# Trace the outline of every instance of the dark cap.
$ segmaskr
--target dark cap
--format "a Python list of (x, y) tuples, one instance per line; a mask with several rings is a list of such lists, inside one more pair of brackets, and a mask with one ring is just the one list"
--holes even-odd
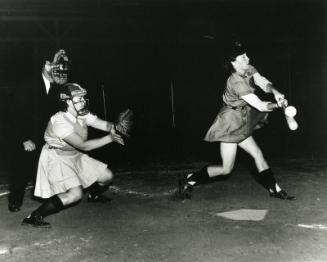
[(246, 49), (245, 48), (240, 42), (236, 41), (234, 41), (231, 45), (228, 54), (228, 58), (226, 58), (230, 61), (234, 61), (236, 58), (236, 57), (245, 53), (246, 53)]

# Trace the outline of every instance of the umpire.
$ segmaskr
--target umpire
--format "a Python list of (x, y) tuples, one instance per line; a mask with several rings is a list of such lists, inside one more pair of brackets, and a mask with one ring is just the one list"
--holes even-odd
[(15, 89), (13, 101), (14, 105), (12, 108), (11, 114), (13, 120), (11, 124), (11, 135), (13, 143), (11, 151), (12, 156), (11, 158), (12, 174), (10, 178), (9, 184), (8, 211), (13, 212), (20, 211), (23, 201), (26, 187), (29, 181), (34, 182), (36, 173), (37, 163), (43, 141), (43, 134), (48, 120), (51, 115), (58, 110), (59, 95), (63, 84), (67, 83), (70, 63), (65, 51), (61, 49), (55, 54), (52, 62), (46, 61), (41, 74), (37, 80), (32, 85), (26, 82)]

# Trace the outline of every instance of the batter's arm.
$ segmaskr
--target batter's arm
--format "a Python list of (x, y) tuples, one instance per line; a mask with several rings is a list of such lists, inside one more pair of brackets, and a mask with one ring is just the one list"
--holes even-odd
[(253, 79), (255, 84), (261, 88), (265, 93), (273, 93), (272, 89), (272, 84), (269, 80), (262, 76), (257, 72), (253, 74)]
[(281, 105), (278, 106), (282, 106), (282, 104), (286, 106), (288, 105), (288, 101), (285, 99), (285, 95), (283, 94), (275, 88), (271, 82), (257, 72), (254, 74), (253, 75), (254, 83), (258, 86), (266, 93), (271, 93), (273, 94), (276, 101)]
[(259, 97), (254, 94), (251, 93), (240, 97), (250, 105), (255, 108), (259, 111), (262, 112), (269, 112), (276, 108), (278, 108), (278, 105), (271, 102), (262, 101)]

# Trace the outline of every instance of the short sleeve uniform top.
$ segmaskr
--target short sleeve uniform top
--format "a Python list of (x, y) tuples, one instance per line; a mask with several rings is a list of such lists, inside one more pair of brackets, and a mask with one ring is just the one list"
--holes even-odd
[(87, 140), (88, 134), (88, 130), (87, 126), (93, 123), (97, 117), (94, 114), (90, 113), (84, 116), (78, 116), (77, 118), (68, 112), (64, 112), (60, 111), (51, 117), (45, 132), (44, 137), (46, 143), (50, 146), (62, 149), (63, 150), (74, 150), (74, 148), (63, 140), (66, 137), (73, 133), (78, 134), (84, 141)]
[(242, 99), (242, 96), (249, 94), (254, 93), (256, 88), (254, 83), (253, 76), (257, 71), (253, 66), (249, 65), (249, 67), (245, 74), (242, 76), (235, 72), (228, 78), (223, 96), (224, 105), (219, 112), (213, 123), (206, 134), (204, 140), (208, 142), (217, 142), (215, 141), (225, 142), (238, 143), (244, 140), (248, 137), (252, 135), (253, 130), (258, 126), (259, 122), (266, 118), (267, 114), (260, 112), (248, 105), (246, 101)]

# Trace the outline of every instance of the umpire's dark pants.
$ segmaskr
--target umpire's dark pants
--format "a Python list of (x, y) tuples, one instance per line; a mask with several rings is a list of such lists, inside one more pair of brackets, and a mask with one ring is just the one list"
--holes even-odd
[(11, 159), (11, 174), (9, 180), (9, 191), (10, 191), (8, 199), (10, 204), (14, 204), (20, 207), (22, 205), (25, 193), (25, 190), (29, 182), (35, 183), (36, 173), (39, 154), (40, 150), (35, 150), (31, 152), (24, 150), (23, 144), (15, 146)]

